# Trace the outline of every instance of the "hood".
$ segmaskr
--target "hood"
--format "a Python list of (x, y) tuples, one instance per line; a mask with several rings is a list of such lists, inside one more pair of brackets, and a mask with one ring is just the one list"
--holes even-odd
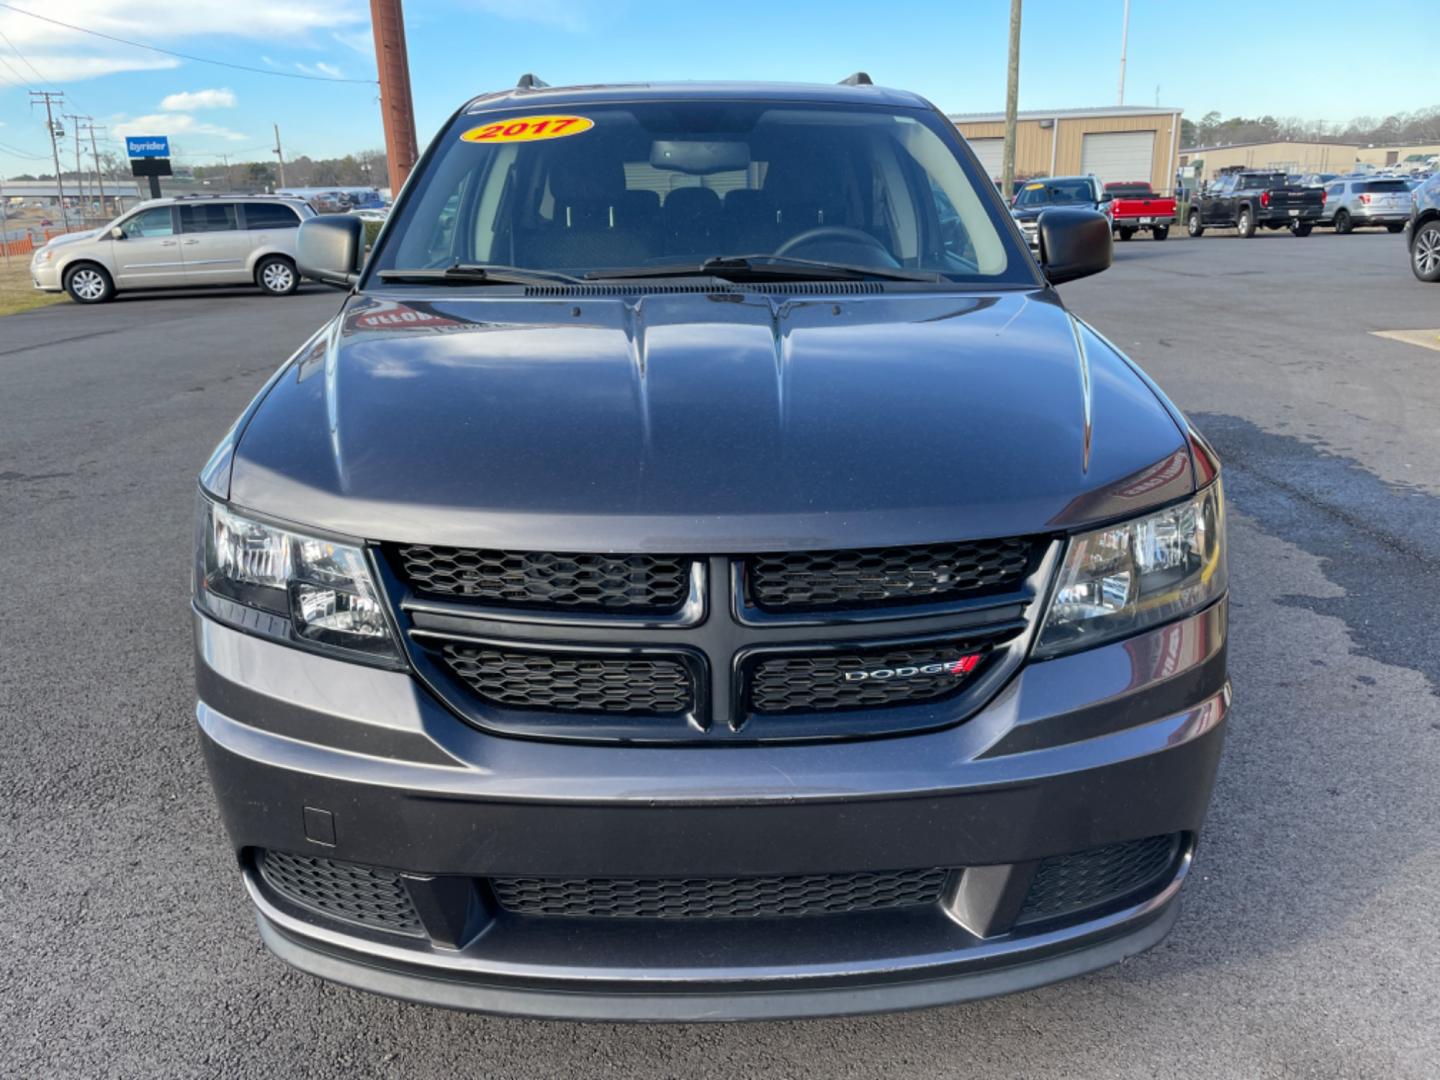
[(234, 446), (229, 497), (240, 507), (366, 539), (529, 549), (688, 553), (885, 545), (1043, 533), (1128, 514), (1189, 492), (1193, 485), (1187, 446), (1173, 414), (1125, 360), (1043, 291), (967, 295), (915, 293), (789, 299), (761, 293), (681, 293), (554, 300), (443, 295), (405, 300), (360, 295), (275, 378)]
[(54, 248), (81, 241), (94, 239), (102, 233), (108, 226), (100, 228), (79, 232), (63, 234), (48, 241), (43, 247)]

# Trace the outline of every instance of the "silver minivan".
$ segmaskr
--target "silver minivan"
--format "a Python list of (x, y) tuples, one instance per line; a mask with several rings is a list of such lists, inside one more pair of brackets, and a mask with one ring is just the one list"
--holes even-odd
[(299, 223), (315, 212), (302, 200), (264, 196), (179, 196), (145, 202), (99, 229), (57, 237), (35, 252), (30, 266), (34, 288), (50, 292), (67, 291), (76, 302), (87, 304), (106, 301), (122, 290), (217, 285), (253, 284), (270, 295), (290, 295), (301, 280), (295, 264), (295, 246)]
[(1326, 186), (1326, 200), (1320, 223), (1333, 225), (1335, 232), (1345, 234), (1356, 228), (1384, 226), (1392, 233), (1402, 232), (1410, 210), (1410, 187), (1402, 178), (1347, 177), (1335, 180)]

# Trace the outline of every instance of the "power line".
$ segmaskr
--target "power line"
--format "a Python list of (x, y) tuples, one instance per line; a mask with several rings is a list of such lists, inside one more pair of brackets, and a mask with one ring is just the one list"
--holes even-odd
[(320, 76), (262, 68), (193, 55), (127, 39), (68, 23), (16, 7), (8, 3), (0, 3), (1, 8), (74, 31), (125, 45), (195, 62), (265, 75), (303, 80), (338, 83), (374, 85), (377, 80)]
[(19, 157), (35, 160), (47, 160), (47, 155), (32, 153), (2, 142), (0, 142), (0, 150)]

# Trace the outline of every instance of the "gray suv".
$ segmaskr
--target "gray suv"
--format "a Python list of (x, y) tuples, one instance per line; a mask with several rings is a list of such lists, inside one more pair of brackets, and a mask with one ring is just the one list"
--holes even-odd
[(1440, 282), (1440, 172), (1411, 193), (1411, 212), (1409, 224), (1409, 248), (1412, 270), (1419, 280), (1429, 283)]
[(234, 858), (269, 949), (304, 972), (411, 1000), (507, 1013), (609, 1019), (717, 1020), (908, 1008), (1023, 989), (1121, 961), (1158, 942), (1172, 926), (1206, 813), (1229, 708), (1225, 510), (1217, 461), (1207, 443), (1129, 357), (1066, 309), (1055, 287), (1110, 265), (1112, 223), (1094, 208), (1048, 207), (1033, 259), (983, 168), (946, 117), (922, 98), (853, 78), (841, 85), (660, 84), (547, 88), (528, 76), (517, 89), (469, 100), (446, 122), (405, 186), (368, 261), (358, 218), (320, 215), (300, 227), (300, 270), (346, 291), (338, 311), (278, 370), (201, 469), (195, 566), (196, 719)]
[(1332, 225), (1336, 233), (1346, 234), (1363, 227), (1384, 227), (1392, 233), (1402, 232), (1410, 210), (1410, 188), (1404, 179), (1396, 178), (1351, 177), (1334, 180), (1325, 187), (1326, 199), (1319, 223)]

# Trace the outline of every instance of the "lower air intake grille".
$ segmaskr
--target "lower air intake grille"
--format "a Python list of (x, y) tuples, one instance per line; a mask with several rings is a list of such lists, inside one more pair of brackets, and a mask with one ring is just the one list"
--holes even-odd
[(417, 592), (474, 600), (498, 606), (602, 612), (669, 613), (681, 609), (689, 597), (692, 558), (644, 555), (567, 554), (411, 545), (394, 548), (395, 561), (403, 577)]
[(986, 541), (889, 548), (781, 553), (752, 556), (748, 564), (748, 585), (753, 602), (764, 611), (789, 612), (941, 601), (1019, 588), (1028, 570), (1034, 545), (1025, 539), (1003, 539)]
[(1140, 893), (1169, 879), (1179, 848), (1180, 838), (1177, 833), (1105, 846), (1082, 852), (1047, 858), (1038, 867), (1017, 922), (1026, 923), (1059, 917)]
[(759, 714), (849, 710), (902, 705), (942, 698), (958, 691), (981, 660), (977, 652), (953, 646), (931, 646), (923, 648), (764, 659), (755, 664), (750, 691), (750, 711)]
[(948, 872), (937, 868), (889, 872), (720, 879), (582, 879), (492, 878), (490, 883), (501, 906), (522, 915), (654, 919), (728, 919), (807, 916), (852, 913), (938, 903)]
[(694, 683), (686, 666), (677, 660), (624, 657), (575, 656), (513, 651), (474, 645), (449, 643), (442, 648), (445, 661), (479, 698), (504, 708), (549, 710), (561, 712), (678, 715), (693, 709)]
[(258, 867), (264, 882), (279, 895), (302, 907), (323, 915), (380, 930), (423, 937), (423, 930), (411, 900), (398, 874), (363, 865), (267, 850), (259, 852)]

